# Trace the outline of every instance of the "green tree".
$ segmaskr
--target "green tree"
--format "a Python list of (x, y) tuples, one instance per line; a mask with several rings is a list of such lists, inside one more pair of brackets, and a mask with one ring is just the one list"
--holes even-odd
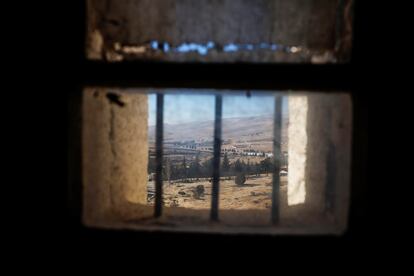
[(204, 177), (212, 177), (213, 167), (213, 158), (209, 158), (211, 159), (208, 159), (202, 163), (202, 169), (203, 173), (202, 173)]
[(197, 178), (199, 178), (201, 175), (201, 167), (200, 163), (199, 152), (196, 156), (194, 161), (190, 164), (189, 173), (190, 177)]
[(234, 168), (236, 172), (242, 172), (243, 170), (243, 163), (239, 160), (241, 159), (237, 159), (235, 163), (234, 164)]
[(272, 170), (273, 165), (272, 160), (271, 158), (267, 158), (265, 159), (260, 162), (261, 170), (268, 175)]
[(222, 170), (224, 174), (225, 172), (225, 174), (229, 172), (230, 168), (230, 163), (227, 155), (227, 151), (224, 155), (223, 161), (222, 164)]
[(181, 167), (181, 172), (182, 172), (181, 176), (184, 180), (187, 179), (188, 174), (187, 165), (186, 159), (184, 155), (183, 158), (183, 159)]
[(156, 167), (155, 162), (155, 158), (149, 158), (148, 167), (148, 171), (149, 175), (151, 173), (155, 173)]
[(254, 168), (256, 176), (259, 176), (260, 172), (260, 164), (256, 163), (255, 165), (254, 163)]
[(164, 175), (163, 179), (169, 181), (167, 182), (171, 182), (172, 171), (173, 171), (171, 162), (170, 162), (169, 158), (166, 158), (165, 160), (163, 173)]
[(250, 161), (248, 158), (247, 163), (245, 169), (245, 170), (248, 175), (252, 173), (252, 167), (250, 163)]

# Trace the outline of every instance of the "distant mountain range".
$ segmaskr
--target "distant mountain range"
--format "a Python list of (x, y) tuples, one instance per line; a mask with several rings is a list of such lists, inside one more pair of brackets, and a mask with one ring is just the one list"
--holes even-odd
[[(226, 140), (232, 138), (234, 142), (243, 141), (271, 141), (273, 138), (273, 115), (264, 115), (261, 116), (229, 118), (225, 118), (222, 120), (223, 124), (223, 139)], [(175, 141), (202, 140), (212, 140), (214, 135), (214, 121), (203, 121), (201, 122), (194, 122), (178, 124), (164, 124), (164, 141), (175, 142)], [(287, 137), (286, 132), (288, 124), (288, 120), (283, 120), (282, 125), (282, 140), (287, 141)], [(155, 126), (149, 126), (149, 141), (155, 141)]]

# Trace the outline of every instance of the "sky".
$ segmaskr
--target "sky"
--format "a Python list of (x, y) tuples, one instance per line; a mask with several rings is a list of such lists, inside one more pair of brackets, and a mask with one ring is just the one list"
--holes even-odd
[[(211, 94), (183, 94), (175, 93), (164, 95), (164, 123), (169, 124), (177, 124), (201, 121), (209, 121), (214, 120), (215, 96)], [(260, 94), (258, 95), (252, 92), (252, 97), (246, 97), (246, 95), (223, 95), (223, 118), (244, 117), (267, 115), (272, 115), (274, 108), (274, 96)], [(149, 94), (148, 98), (149, 104), (149, 126), (155, 125), (156, 117), (156, 94)], [(282, 111), (285, 113), (287, 109), (287, 97), (283, 97), (283, 102)]]

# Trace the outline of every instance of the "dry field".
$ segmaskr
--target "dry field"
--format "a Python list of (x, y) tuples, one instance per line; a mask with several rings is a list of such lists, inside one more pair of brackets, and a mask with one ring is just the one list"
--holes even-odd
[[(219, 209), (267, 209), (271, 207), (272, 174), (267, 176), (264, 174), (259, 176), (249, 176), (243, 186), (237, 186), (233, 179), (229, 180), (224, 178), (220, 180)], [(164, 183), (163, 190), (164, 206), (191, 208), (194, 209), (209, 209), (211, 204), (211, 183), (207, 180), (204, 180), (191, 183), (176, 182), (171, 184), (166, 181)], [(148, 202), (150, 205), (154, 204), (154, 198), (152, 197), (154, 189), (154, 182), (149, 182), (148, 187), (149, 195)], [(287, 180), (286, 177), (281, 177), (281, 187), (282, 191), (286, 189)]]

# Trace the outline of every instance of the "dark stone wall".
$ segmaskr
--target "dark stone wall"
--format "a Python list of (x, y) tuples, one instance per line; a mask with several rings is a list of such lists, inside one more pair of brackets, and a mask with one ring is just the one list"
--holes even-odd
[[(143, 57), (153, 59), (180, 61), (196, 60), (209, 61), (250, 61), (254, 62), (263, 61), (267, 62), (290, 61), (311, 61), (312, 55), (325, 53), (327, 51), (333, 52), (336, 44), (342, 38), (344, 14), (343, 3), (352, 3), (348, 0), (259, 0), (255, 1), (243, 0), (204, 0), (200, 1), (180, 0), (88, 0), (88, 29), (89, 49), (95, 38), (92, 34), (97, 30), (104, 40), (103, 51), (114, 51), (114, 42), (123, 45), (144, 45), (154, 40), (175, 45), (183, 43), (206, 43), (212, 40), (218, 47), (231, 43), (249, 44), (272, 43), (280, 45), (297, 46), (303, 49), (303, 53), (266, 53), (262, 50), (251, 51), (247, 53), (221, 53), (210, 54), (206, 57), (189, 54), (176, 54), (170, 53), (159, 56), (147, 53), (135, 56), (135, 58)], [(290, 54), (296, 58), (286, 58)], [(90, 52), (88, 57), (95, 57)], [(121, 58), (107, 58), (117, 60)]]

